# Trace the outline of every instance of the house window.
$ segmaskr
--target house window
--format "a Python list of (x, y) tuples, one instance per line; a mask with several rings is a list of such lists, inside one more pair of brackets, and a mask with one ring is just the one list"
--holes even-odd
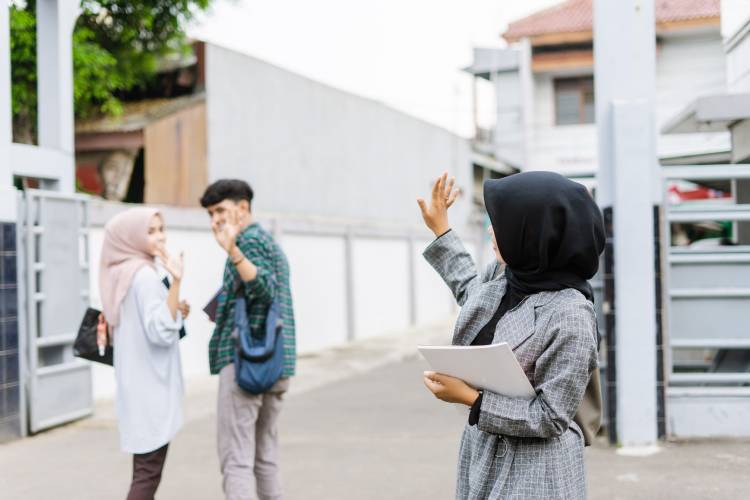
[(583, 124), (594, 123), (595, 111), (593, 77), (582, 77), (580, 78), (569, 78), (557, 79), (554, 81), (555, 93), (555, 121), (556, 125)]

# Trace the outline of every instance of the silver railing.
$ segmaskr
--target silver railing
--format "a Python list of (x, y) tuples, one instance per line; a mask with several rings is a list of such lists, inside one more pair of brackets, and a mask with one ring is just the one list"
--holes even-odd
[(703, 166), (662, 166), (663, 192), (667, 192), (669, 183), (680, 180), (715, 186), (717, 182), (724, 182), (733, 197), (714, 206), (672, 205), (665, 205), (664, 232), (667, 264), (665, 270), (665, 301), (668, 309), (665, 368), (668, 432), (673, 435), (686, 437), (747, 435), (750, 415), (750, 294), (750, 246), (716, 244), (710, 247), (672, 246), (671, 225), (704, 222), (732, 222), (735, 235), (740, 224), (750, 220), (750, 204), (737, 204), (738, 181), (750, 180), (750, 165), (707, 165)]

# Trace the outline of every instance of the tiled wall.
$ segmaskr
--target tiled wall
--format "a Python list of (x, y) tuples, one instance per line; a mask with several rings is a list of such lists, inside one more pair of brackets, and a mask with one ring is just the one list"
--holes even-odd
[(16, 223), (0, 223), (0, 442), (19, 437), (21, 432), (20, 409), (19, 346), (18, 317), (16, 233)]

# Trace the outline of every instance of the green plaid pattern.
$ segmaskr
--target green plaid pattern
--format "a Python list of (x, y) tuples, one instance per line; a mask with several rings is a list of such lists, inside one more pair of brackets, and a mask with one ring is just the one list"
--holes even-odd
[(283, 377), (289, 377), (295, 374), (296, 351), (295, 340), (295, 326), (291, 293), (289, 282), (289, 268), (286, 256), (270, 234), (254, 222), (246, 228), (237, 236), (237, 245), (242, 252), (258, 269), (258, 275), (254, 280), (237, 285), (241, 280), (231, 260), (227, 258), (223, 279), (222, 289), (218, 299), (215, 328), (209, 343), (209, 363), (211, 374), (218, 374), (222, 368), (234, 361), (235, 342), (232, 338), (235, 299), (242, 293), (248, 305), (248, 321), (252, 332), (265, 332), (265, 321), (270, 304), (277, 298), (283, 323), (284, 367)]

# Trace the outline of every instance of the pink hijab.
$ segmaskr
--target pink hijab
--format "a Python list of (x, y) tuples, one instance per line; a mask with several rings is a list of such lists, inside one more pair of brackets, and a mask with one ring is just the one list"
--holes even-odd
[(129, 289), (136, 272), (144, 266), (150, 266), (155, 269), (154, 259), (147, 251), (148, 246), (147, 241), (148, 229), (152, 216), (161, 214), (157, 209), (145, 207), (138, 207), (129, 209), (116, 215), (105, 225), (103, 246), (101, 255), (99, 283), (104, 316), (111, 326), (119, 325), (119, 308)]

